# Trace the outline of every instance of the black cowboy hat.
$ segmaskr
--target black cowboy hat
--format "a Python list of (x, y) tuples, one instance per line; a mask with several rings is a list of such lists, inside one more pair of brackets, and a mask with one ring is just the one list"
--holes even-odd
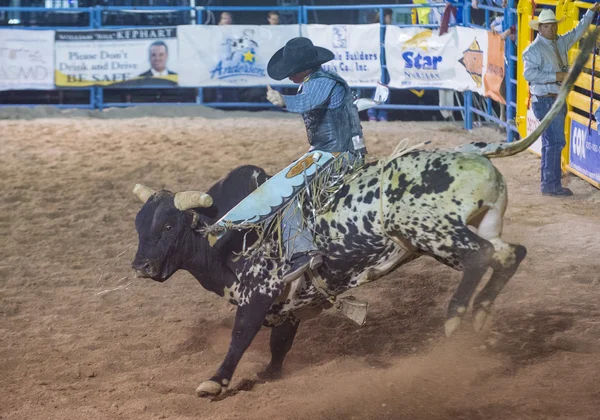
[(285, 46), (276, 52), (269, 61), (267, 68), (268, 75), (275, 80), (282, 80), (294, 74), (307, 70), (315, 68), (326, 62), (330, 61), (334, 58), (334, 54), (327, 49), (320, 47), (314, 46), (310, 39), (303, 37), (297, 37), (288, 41)]

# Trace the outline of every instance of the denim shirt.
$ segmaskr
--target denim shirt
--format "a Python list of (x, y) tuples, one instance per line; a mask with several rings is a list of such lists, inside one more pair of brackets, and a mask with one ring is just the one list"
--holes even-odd
[(345, 92), (344, 88), (334, 80), (329, 78), (314, 78), (309, 75), (299, 87), (297, 95), (283, 95), (286, 105), (287, 112), (299, 113), (301, 114), (318, 107), (325, 103), (329, 99), (327, 107), (331, 109), (336, 108), (341, 104), (344, 98)]
[[(529, 83), (531, 93), (533, 102), (537, 101), (536, 96), (541, 96), (549, 94), (558, 94), (561, 85), (556, 80), (556, 73), (563, 71), (553, 46), (553, 41), (545, 38), (538, 34), (535, 40), (527, 47), (523, 53), (524, 67), (524, 77)], [(555, 41), (562, 61), (564, 65), (568, 65), (568, 51), (583, 35), (593, 20), (594, 12), (588, 10), (574, 29), (559, 37)]]

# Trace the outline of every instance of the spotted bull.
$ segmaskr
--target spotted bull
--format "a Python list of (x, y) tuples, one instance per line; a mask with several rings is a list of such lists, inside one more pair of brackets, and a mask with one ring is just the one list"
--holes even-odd
[(446, 265), (463, 272), (463, 276), (449, 303), (445, 331), (448, 336), (457, 328), (466, 312), (474, 292), (486, 271), (492, 269), (492, 277), (473, 300), (473, 321), (476, 331), (482, 328), (497, 296), (516, 271), (526, 254), (525, 246), (504, 242), (501, 238), (503, 219), (507, 204), (507, 190), (505, 180), (488, 158), (508, 156), (521, 152), (532, 144), (559, 111), (589, 55), (598, 34), (597, 30), (582, 43), (582, 49), (553, 107), (535, 131), (520, 141), (507, 144), (474, 143), (461, 146), (454, 150), (415, 150), (394, 159), (367, 164), (338, 190), (328, 210), (317, 216), (314, 226), (315, 241), (326, 257), (317, 271), (286, 285), (281, 279), (287, 264), (274, 257), (268, 247), (261, 248), (250, 258), (236, 256), (244, 241), (253, 242), (244, 232), (231, 231), (212, 247), (203, 233), (202, 226), (211, 225), (268, 177), (260, 168), (250, 166), (238, 168), (206, 192), (174, 193), (164, 190), (158, 192), (138, 184), (134, 191), (144, 204), (136, 218), (139, 246), (132, 266), (139, 276), (165, 281), (178, 269), (187, 270), (207, 289), (228, 299), (237, 309), (230, 347), (223, 362), (214, 375), (196, 389), (201, 396), (216, 396), (227, 388), (239, 361), (262, 325), (272, 327), (270, 343), (271, 361), (259, 376), (270, 379), (280, 376), (284, 358), (291, 347), (300, 322), (330, 305), (328, 298), (377, 279), (421, 256), (430, 256)]

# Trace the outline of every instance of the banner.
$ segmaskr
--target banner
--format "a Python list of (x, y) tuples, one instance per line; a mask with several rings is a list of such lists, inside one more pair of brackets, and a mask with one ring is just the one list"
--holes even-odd
[(310, 38), (314, 45), (326, 48), (335, 54), (335, 59), (322, 65), (324, 69), (333, 70), (343, 77), (350, 86), (358, 86), (375, 87), (381, 79), (380, 32), (380, 23), (375, 24), (355, 25), (322, 25), (316, 24), (302, 25), (302, 36)]
[(54, 89), (54, 31), (39, 31), (10, 29), (8, 30), (0, 30), (0, 90), (22, 89)]
[[(500, 84), (504, 74), (504, 65), (503, 56), (496, 52), (492, 56), (491, 63), (488, 46), (490, 33), (485, 30), (461, 27), (453, 27), (441, 37), (438, 30), (411, 27), (405, 28), (391, 26), (386, 28), (385, 45), (388, 70), (390, 75), (390, 87), (401, 88), (414, 88), (431, 87), (461, 91), (472, 91), (484, 95), (489, 92), (500, 97)], [(485, 87), (484, 80), (487, 80), (489, 85)], [(497, 41), (494, 37), (493, 42)]]
[(160, 28), (86, 31), (55, 31), (55, 77), (57, 86), (64, 87), (105, 86), (118, 87), (136, 87), (143, 86), (152, 87), (173, 86), (178, 84), (178, 58), (177, 29), (173, 27)]
[(582, 124), (575, 120), (571, 120), (570, 141), (569, 166), (581, 174), (600, 184), (600, 137), (597, 130), (592, 130), (589, 134), (587, 126)]
[(267, 63), (274, 53), (285, 45), (287, 41), (299, 35), (299, 25), (229, 25), (217, 26), (191, 25), (178, 27), (179, 37), (179, 55), (185, 59), (181, 59), (179, 85), (188, 87), (209, 86), (242, 86), (291, 83), (287, 80), (278, 82), (267, 76)]
[(433, 30), (414, 27), (408, 28), (401, 28), (388, 25), (384, 39), (388, 72), (390, 76), (389, 86), (397, 88), (434, 87), (463, 91), (476, 88), (476, 84), (469, 74), (460, 68), (459, 57), (457, 50), (458, 34), (455, 27), (451, 28), (448, 32), (440, 36)]

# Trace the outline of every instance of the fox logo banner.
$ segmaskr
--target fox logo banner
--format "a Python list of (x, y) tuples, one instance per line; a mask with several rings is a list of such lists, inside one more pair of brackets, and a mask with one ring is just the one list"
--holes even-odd
[(280, 25), (276, 26), (256, 25), (235, 25), (213, 26), (196, 25), (198, 26), (178, 26), (179, 38), (179, 51), (181, 59), (179, 85), (193, 87), (202, 86), (242, 86), (272, 84), (282, 84), (267, 76), (267, 63), (274, 53), (285, 45), (287, 41), (299, 35), (299, 25)]
[(596, 129), (589, 132), (587, 126), (571, 118), (570, 137), (569, 166), (579, 173), (587, 177), (595, 183), (600, 183), (600, 137)]

